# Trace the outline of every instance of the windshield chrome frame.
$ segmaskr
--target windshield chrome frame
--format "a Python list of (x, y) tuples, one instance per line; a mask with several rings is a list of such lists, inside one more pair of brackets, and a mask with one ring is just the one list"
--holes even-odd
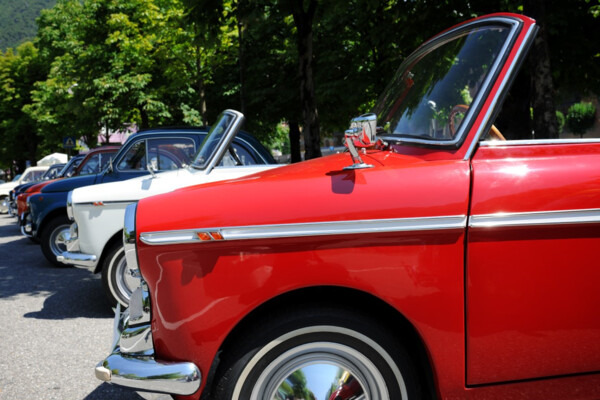
[(455, 136), (452, 140), (438, 140), (420, 139), (416, 137), (410, 136), (387, 134), (378, 135), (381, 139), (393, 142), (410, 143), (446, 147), (451, 146), (456, 148), (463, 142), (467, 135), (481, 109), (493, 86), (493, 83), (497, 78), (523, 25), (522, 21), (514, 18), (506, 17), (494, 17), (475, 21), (462, 25), (443, 33), (439, 36), (432, 39), (420, 47), (405, 60), (398, 69), (400, 70), (415, 62), (427, 54), (467, 31), (471, 30), (479, 26), (483, 27), (491, 25), (506, 25), (510, 30), (508, 35), (492, 67), (486, 77), (481, 87), (468, 110)]
[[(195, 160), (190, 164), (190, 168), (203, 171), (207, 176), (215, 168), (229, 147), (235, 137), (240, 130), (245, 118), (243, 114), (235, 110), (229, 109), (225, 109), (219, 116), (227, 114), (233, 117), (232, 121), (226, 128), (220, 141), (208, 160), (204, 164), (204, 166), (200, 166), (196, 164)], [(203, 145), (212, 133), (212, 129), (218, 126), (219, 118), (213, 126), (198, 149), (196, 156), (197, 157), (201, 150)]]

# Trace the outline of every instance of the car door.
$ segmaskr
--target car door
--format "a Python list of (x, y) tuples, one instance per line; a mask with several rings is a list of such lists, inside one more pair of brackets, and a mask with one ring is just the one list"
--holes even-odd
[(481, 143), (472, 161), (472, 201), (468, 232), (467, 277), (467, 383), (473, 385), (600, 372), (600, 264), (597, 253), (600, 246), (600, 141), (555, 140), (533, 141), (515, 141)]

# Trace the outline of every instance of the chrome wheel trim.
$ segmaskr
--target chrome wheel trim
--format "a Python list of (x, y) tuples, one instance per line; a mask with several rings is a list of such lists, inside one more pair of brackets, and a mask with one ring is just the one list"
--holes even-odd
[(62, 254), (63, 252), (67, 251), (67, 247), (66, 243), (70, 236), (70, 225), (60, 225), (52, 231), (49, 240), (50, 249), (53, 254), (57, 256)]
[[(134, 277), (129, 269), (128, 269), (123, 247), (121, 247), (113, 256), (110, 262), (110, 273), (109, 282), (114, 296), (123, 306), (127, 306), (134, 290), (139, 286), (140, 282), (139, 278)], [(127, 304), (122, 304), (124, 299)]]
[[(257, 400), (272, 399), (274, 394), (286, 378), (294, 372), (305, 366), (320, 364), (338, 366), (350, 372), (359, 382), (366, 395), (361, 398), (373, 400), (379, 399), (384, 400), (389, 399), (388, 389), (384, 379), (377, 367), (363, 354), (359, 350), (344, 344), (322, 341), (318, 341), (293, 347), (273, 360), (263, 370), (252, 390), (250, 400)], [(392, 371), (400, 388), (402, 398), (407, 400), (407, 390), (401, 373), (391, 356), (378, 344), (368, 337), (354, 330), (335, 326), (313, 326), (292, 331), (270, 342), (254, 355), (242, 372), (236, 383), (232, 398), (236, 400), (240, 398), (243, 386), (253, 369), (270, 350), (288, 340), (298, 336), (313, 333), (339, 333), (357, 339), (375, 350), (384, 360)]]

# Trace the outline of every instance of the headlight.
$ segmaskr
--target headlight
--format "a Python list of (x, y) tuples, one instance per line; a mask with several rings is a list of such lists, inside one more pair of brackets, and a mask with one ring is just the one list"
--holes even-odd
[(123, 237), (124, 250), (128, 269), (138, 269), (136, 244), (135, 220), (137, 205), (137, 203), (131, 203), (126, 208), (124, 220)]
[(73, 209), (72, 196), (72, 192), (71, 190), (68, 194), (67, 199), (67, 203), (66, 207), (67, 215), (70, 221), (74, 221)]

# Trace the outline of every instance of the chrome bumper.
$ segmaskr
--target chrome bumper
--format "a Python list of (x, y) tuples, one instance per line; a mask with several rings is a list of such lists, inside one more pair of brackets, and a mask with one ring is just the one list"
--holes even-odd
[(93, 272), (98, 262), (97, 257), (94, 255), (85, 254), (76, 252), (70, 252), (66, 251), (57, 256), (57, 261), (69, 265), (73, 265), (82, 268), (87, 269)]
[(144, 281), (132, 295), (129, 308), (122, 313), (118, 304), (115, 314), (113, 348), (112, 353), (95, 367), (95, 376), (102, 381), (144, 391), (165, 393), (181, 395), (189, 395), (194, 393), (199, 389), (201, 382), (201, 374), (197, 366), (190, 362), (169, 362), (155, 359), (150, 324), (150, 300)]
[(98, 263), (98, 259), (97, 255), (81, 253), (78, 238), (78, 227), (76, 223), (70, 225), (69, 237), (66, 243), (67, 251), (63, 252), (57, 256), (57, 261), (65, 264), (87, 269), (94, 272)]
[(9, 201), (8, 204), (8, 212), (10, 216), (16, 217), (18, 212), (17, 206), (16, 202), (12, 201)]

